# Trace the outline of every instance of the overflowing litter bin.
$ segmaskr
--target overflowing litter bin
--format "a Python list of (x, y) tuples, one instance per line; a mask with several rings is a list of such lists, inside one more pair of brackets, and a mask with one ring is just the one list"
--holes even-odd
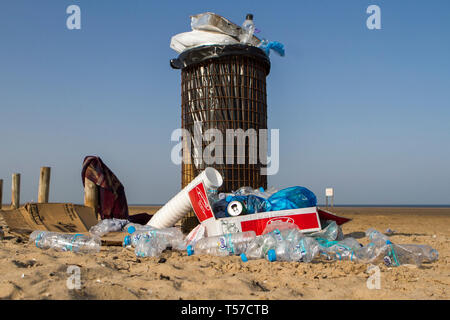
[[(190, 159), (184, 159), (182, 166), (182, 184), (183, 188), (203, 170), (210, 165), (219, 171), (224, 178), (224, 183), (220, 191), (225, 192), (230, 192), (244, 186), (250, 186), (254, 188), (267, 187), (267, 176), (261, 174), (262, 165), (260, 161), (250, 161), (250, 138), (245, 139), (245, 150), (244, 154), (238, 152), (238, 141), (233, 137), (233, 143), (227, 139), (227, 129), (241, 129), (245, 132), (250, 129), (254, 129), (257, 135), (260, 129), (267, 129), (267, 107), (266, 78), (270, 70), (270, 61), (264, 51), (257, 47), (240, 44), (231, 45), (208, 45), (195, 48), (183, 52), (178, 58), (171, 61), (171, 67), (181, 70), (181, 88), (182, 128), (187, 130), (192, 138)], [(204, 151), (209, 142), (204, 140), (201, 146), (196, 146), (194, 140), (195, 132), (203, 134), (209, 129), (218, 129), (222, 134), (223, 140), (220, 148), (214, 150), (223, 149), (222, 163), (211, 163), (212, 159), (208, 159), (203, 152), (195, 152), (195, 146)], [(233, 161), (226, 161), (227, 144), (234, 143), (234, 150)], [(258, 140), (255, 154), (261, 157)], [(192, 217), (196, 219), (193, 214), (186, 217)]]

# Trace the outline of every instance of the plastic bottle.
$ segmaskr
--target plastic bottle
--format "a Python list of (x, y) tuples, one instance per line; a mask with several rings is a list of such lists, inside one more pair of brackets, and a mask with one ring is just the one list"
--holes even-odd
[(256, 235), (254, 231), (247, 231), (245, 232), (231, 233), (220, 236), (210, 237), (204, 238), (200, 240), (196, 243), (194, 247), (190, 246), (187, 246), (188, 255), (197, 254), (206, 254), (218, 256), (238, 255), (246, 251), (247, 246), (252, 240), (256, 238)]
[(113, 218), (111, 219), (105, 219), (100, 221), (94, 226), (90, 228), (89, 232), (92, 234), (100, 237), (110, 232), (112, 232), (121, 231), (125, 225), (126, 226), (129, 222), (129, 221), (125, 219), (117, 219)]
[(372, 228), (369, 228), (365, 233), (367, 237), (368, 237), (370, 241), (376, 244), (382, 244), (384, 245), (389, 239), (389, 237), (376, 230)]
[(132, 234), (125, 236), (123, 243), (124, 246), (129, 246), (136, 247), (137, 243), (142, 238), (150, 239), (151, 238), (157, 238), (159, 243), (166, 247), (170, 246), (174, 249), (180, 250), (184, 250), (186, 246), (184, 241), (184, 237), (182, 232), (180, 228), (174, 227), (169, 228), (159, 229), (154, 229), (146, 231), (134, 231)]
[(34, 231), (30, 236), (29, 242), (34, 243), (37, 247), (45, 250), (50, 248), (54, 249), (58, 251), (70, 251), (78, 253), (92, 253), (99, 252), (101, 247), (101, 241), (99, 237), (94, 235), (92, 236), (81, 234), (69, 234), (45, 231)]
[[(275, 261), (276, 257), (273, 250), (276, 249), (278, 244), (285, 240), (281, 231), (276, 229), (268, 233), (259, 236), (254, 239), (248, 244), (247, 248), (243, 254), (241, 254), (241, 258), (244, 262), (249, 260), (266, 258), (270, 261)], [(292, 230), (283, 230), (283, 232), (292, 232)], [(281, 246), (279, 250), (285, 250)]]
[(130, 224), (126, 225), (126, 230), (129, 234), (133, 234), (135, 232), (145, 232), (153, 230), (157, 229), (156, 228), (149, 225), (144, 225), (133, 223), (128, 223)]
[(325, 257), (327, 261), (328, 260), (349, 260), (351, 261), (356, 260), (355, 251), (359, 250), (362, 246), (355, 239), (350, 237), (345, 239), (341, 241), (330, 241), (326, 244), (320, 241), (317, 242), (320, 244), (320, 253), (321, 257)]
[(302, 237), (296, 242), (292, 242), (292, 245), (290, 249), (290, 261), (306, 262), (310, 262), (319, 255), (320, 248), (318, 242), (313, 238), (309, 237)]
[(417, 256), (421, 262), (430, 263), (438, 260), (439, 255), (437, 250), (428, 245), (405, 244), (404, 244), (400, 244), (402, 245), (396, 245), (403, 248), (409, 251)]
[(325, 228), (320, 231), (310, 234), (311, 237), (317, 238), (321, 238), (326, 239), (330, 241), (335, 241), (335, 240), (339, 241), (343, 239), (343, 235), (342, 231), (335, 221), (331, 221)]
[(247, 14), (246, 19), (242, 25), (242, 32), (239, 38), (241, 43), (244, 44), (248, 44), (250, 43), (253, 36), (255, 30), (255, 26), (253, 20), (253, 15), (251, 14)]
[(167, 242), (166, 242), (160, 237), (141, 237), (138, 241), (135, 248), (135, 253), (137, 257), (158, 257), (167, 247)]

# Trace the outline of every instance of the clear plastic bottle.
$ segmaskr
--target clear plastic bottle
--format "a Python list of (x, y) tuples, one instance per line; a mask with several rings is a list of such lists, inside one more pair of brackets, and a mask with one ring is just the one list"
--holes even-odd
[(311, 237), (317, 238), (321, 238), (325, 239), (329, 241), (338, 241), (343, 240), (344, 237), (341, 229), (337, 224), (335, 221), (331, 221), (325, 228), (320, 231), (310, 234)]
[(302, 237), (297, 241), (292, 243), (290, 250), (290, 261), (307, 262), (311, 262), (319, 255), (320, 247), (318, 243), (314, 238), (308, 237)]
[(160, 256), (163, 251), (167, 248), (167, 242), (165, 242), (163, 238), (157, 237), (141, 237), (138, 241), (135, 248), (135, 253), (137, 257), (156, 257)]
[(238, 255), (246, 251), (247, 246), (252, 240), (256, 238), (256, 235), (254, 231), (247, 231), (245, 232), (231, 233), (219, 236), (210, 237), (204, 238), (200, 240), (196, 243), (194, 247), (190, 246), (187, 247), (188, 255), (197, 254), (206, 254), (218, 256)]
[(380, 244), (384, 245), (389, 239), (389, 237), (376, 230), (373, 228), (369, 228), (365, 233), (367, 237), (368, 237), (370, 241), (376, 244)]
[(156, 228), (149, 225), (143, 225), (135, 223), (128, 223), (130, 224), (126, 225), (126, 231), (130, 234), (132, 234), (137, 231), (138, 232), (145, 232), (153, 230), (157, 229)]
[(327, 261), (328, 260), (348, 260), (352, 261), (356, 259), (355, 255), (355, 251), (360, 250), (361, 246), (358, 241), (350, 237), (340, 241), (335, 241), (329, 242), (330, 246), (326, 246), (320, 245), (320, 253), (321, 257), (325, 257)]
[(89, 232), (94, 235), (101, 237), (106, 234), (110, 232), (114, 232), (121, 231), (129, 222), (128, 220), (124, 219), (117, 219), (114, 218), (110, 219), (105, 219), (100, 221), (94, 226), (90, 228)]
[(99, 237), (94, 235), (91, 236), (82, 234), (69, 234), (45, 231), (34, 231), (30, 236), (29, 242), (34, 243), (37, 247), (45, 250), (48, 249), (53, 249), (59, 251), (70, 251), (78, 253), (95, 253), (100, 251), (101, 245), (101, 241)]
[(154, 228), (150, 230), (144, 231), (136, 231), (129, 235), (125, 236), (123, 243), (124, 246), (129, 246), (136, 247), (137, 243), (142, 238), (150, 239), (151, 238), (157, 238), (159, 243), (164, 244), (165, 248), (170, 246), (174, 249), (179, 250), (184, 250), (186, 247), (183, 234), (180, 228), (174, 227), (169, 228), (158, 229)]
[(255, 29), (255, 27), (252, 14), (247, 14), (246, 19), (242, 25), (242, 31), (239, 38), (240, 39), (240, 43), (244, 44), (248, 44), (250, 43), (254, 33)]
[(437, 250), (428, 245), (405, 244), (400, 244), (402, 245), (397, 245), (409, 251), (417, 256), (421, 262), (430, 263), (438, 260), (439, 255)]
[[(278, 228), (270, 232), (259, 236), (252, 240), (248, 245), (246, 250), (241, 255), (241, 259), (245, 262), (249, 260), (259, 259), (266, 258), (270, 261), (274, 261), (274, 251), (279, 243), (286, 241), (285, 238), (286, 234), (289, 234), (294, 229), (288, 229), (281, 231)], [(279, 252), (285, 249), (285, 244), (280, 246)]]

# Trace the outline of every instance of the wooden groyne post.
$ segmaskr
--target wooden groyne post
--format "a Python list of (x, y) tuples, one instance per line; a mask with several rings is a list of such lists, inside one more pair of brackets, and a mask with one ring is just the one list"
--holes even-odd
[(98, 219), (99, 198), (97, 185), (90, 180), (86, 178), (85, 177), (84, 198), (84, 205), (88, 207), (90, 207), (94, 209), (96, 216)]
[(19, 173), (15, 173), (12, 175), (12, 179), (11, 198), (11, 205), (12, 209), (18, 209), (20, 205), (20, 179), (21, 175)]
[(0, 210), (2, 209), (2, 205), (3, 193), (3, 181), (4, 180), (0, 179)]
[(40, 171), (40, 175), (38, 191), (38, 203), (47, 203), (49, 202), (49, 198), (50, 180), (51, 168), (49, 167), (41, 167)]

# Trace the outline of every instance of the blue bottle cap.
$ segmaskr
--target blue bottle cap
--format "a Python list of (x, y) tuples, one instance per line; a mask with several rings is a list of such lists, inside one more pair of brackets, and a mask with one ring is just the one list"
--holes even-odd
[(390, 240), (386, 240), (386, 244), (390, 245), (391, 244), (392, 244)]
[(248, 262), (248, 259), (246, 255), (244, 254), (246, 253), (242, 253), (240, 256), (242, 261), (244, 262)]
[(124, 246), (126, 246), (130, 244), (131, 242), (131, 237), (128, 235), (124, 237), (124, 241), (123, 242)]
[(187, 248), (187, 255), (190, 256), (194, 254), (194, 251), (192, 246), (190, 245), (188, 245)]
[(133, 234), (136, 230), (137, 229), (133, 226), (129, 226), (127, 229), (128, 233)]
[(262, 192), (264, 192), (265, 191), (263, 187), (261, 187), (258, 189)]
[(272, 249), (267, 252), (267, 256), (269, 261), (272, 262), (276, 261), (276, 253), (274, 249)]

